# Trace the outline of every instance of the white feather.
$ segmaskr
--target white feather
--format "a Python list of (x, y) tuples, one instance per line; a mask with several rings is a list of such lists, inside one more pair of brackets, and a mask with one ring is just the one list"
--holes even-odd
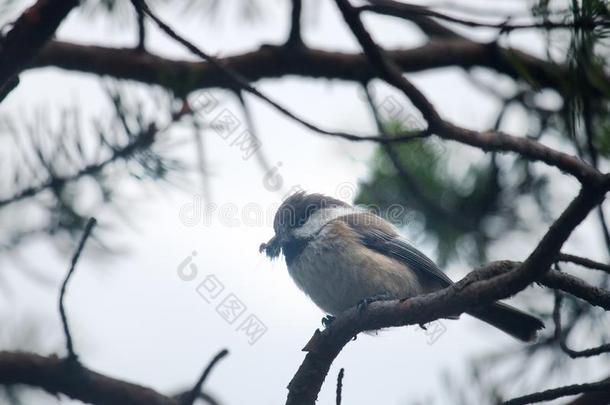
[(333, 220), (346, 215), (365, 212), (363, 209), (352, 207), (336, 207), (332, 208), (327, 208), (318, 210), (311, 215), (305, 224), (293, 231), (294, 235), (300, 238), (309, 238), (315, 235), (329, 222)]

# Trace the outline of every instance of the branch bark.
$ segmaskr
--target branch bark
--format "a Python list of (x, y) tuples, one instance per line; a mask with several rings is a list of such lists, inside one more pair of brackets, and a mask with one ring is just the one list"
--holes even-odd
[(2, 88), (12, 79), (26, 67), (29, 62), (33, 59), (40, 49), (54, 33), (61, 22), (73, 8), (78, 5), (78, 0), (39, 0), (19, 17), (2, 41), (0, 53), (0, 88)]
[[(230, 81), (209, 63), (168, 59), (151, 53), (135, 51), (131, 48), (114, 48), (57, 41), (50, 41), (41, 51), (31, 67), (57, 67), (63, 69), (160, 85), (181, 94), (204, 88), (232, 88)], [(541, 86), (553, 88), (560, 91), (569, 73), (565, 67), (555, 65), (517, 50), (502, 49), (498, 55), (489, 45), (459, 40), (432, 41), (420, 47), (409, 49), (388, 51), (389, 56), (401, 67), (403, 72), (413, 72), (455, 66), (467, 69), (476, 66), (488, 68), (516, 79), (522, 76), (521, 68)], [(363, 83), (375, 77), (374, 71), (369, 65), (364, 54), (335, 52), (306, 47), (293, 47), (266, 45), (256, 50), (219, 59), (223, 65), (231, 68), (254, 82), (260, 80), (293, 75), (310, 78), (337, 79)]]
[(114, 404), (135, 405), (178, 405), (178, 401), (163, 395), (149, 388), (108, 377), (88, 369), (78, 363), (67, 361), (54, 356), (46, 357), (30, 353), (1, 351), (0, 356), (0, 385), (23, 384), (41, 388), (52, 394), (62, 393), (73, 399), (97, 405), (110, 405)]

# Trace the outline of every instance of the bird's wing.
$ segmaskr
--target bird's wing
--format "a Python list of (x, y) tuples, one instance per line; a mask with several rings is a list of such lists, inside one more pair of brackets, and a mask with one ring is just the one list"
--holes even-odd
[(423, 253), (414, 247), (398, 234), (395, 232), (393, 227), (384, 220), (371, 213), (363, 214), (346, 215), (340, 219), (348, 223), (351, 227), (359, 236), (363, 244), (369, 248), (383, 254), (394, 258), (404, 263), (410, 268), (422, 276), (427, 276), (441, 283), (441, 285), (446, 286), (453, 284), (452, 280), (430, 259)]

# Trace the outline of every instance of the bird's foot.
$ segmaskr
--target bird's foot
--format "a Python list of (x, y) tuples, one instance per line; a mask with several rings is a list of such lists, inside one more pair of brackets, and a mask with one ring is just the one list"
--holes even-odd
[(326, 315), (321, 321), (321, 322), (325, 329), (326, 328), (335, 320), (335, 317), (331, 315)]
[(361, 315), (368, 307), (371, 303), (379, 301), (389, 300), (394, 299), (387, 293), (380, 293), (382, 294), (377, 294), (373, 296), (362, 299), (357, 305), (358, 310)]

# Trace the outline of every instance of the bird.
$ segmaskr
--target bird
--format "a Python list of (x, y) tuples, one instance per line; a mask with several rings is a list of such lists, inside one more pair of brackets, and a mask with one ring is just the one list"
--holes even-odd
[[(369, 210), (349, 204), (341, 200), (323, 194), (300, 191), (291, 195), (284, 200), (276, 212), (273, 223), (275, 235), (267, 242), (260, 245), (259, 251), (273, 260), (283, 254), (290, 275), (298, 287), (322, 310), (330, 316), (322, 320), (325, 324), (341, 313), (353, 307), (365, 308), (368, 304), (380, 300), (406, 299), (452, 286), (453, 282), (433, 261), (403, 238), (394, 225)], [(471, 309), (466, 313), (524, 342), (536, 341), (538, 331), (544, 328), (543, 322), (534, 316), (501, 302), (495, 302), (487, 305)]]

